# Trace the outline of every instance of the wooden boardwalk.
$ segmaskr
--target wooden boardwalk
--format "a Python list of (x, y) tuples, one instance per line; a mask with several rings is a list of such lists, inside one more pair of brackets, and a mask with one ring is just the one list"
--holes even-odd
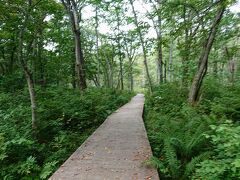
[(49, 180), (151, 180), (159, 180), (157, 170), (148, 168), (144, 165), (144, 161), (148, 159), (152, 154), (142, 117), (144, 101), (144, 96), (141, 94), (137, 94), (130, 102), (123, 106), (107, 118), (103, 124), (73, 153), (70, 157), (52, 176)]

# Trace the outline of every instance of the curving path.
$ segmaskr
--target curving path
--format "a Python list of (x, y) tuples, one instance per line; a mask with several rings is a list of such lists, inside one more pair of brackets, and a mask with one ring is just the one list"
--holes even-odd
[(49, 180), (151, 180), (159, 180), (157, 170), (148, 168), (144, 165), (144, 161), (148, 159), (152, 154), (150, 146), (147, 137), (142, 117), (144, 101), (144, 96), (141, 94), (137, 94), (130, 102), (123, 106), (107, 118), (103, 124), (73, 153), (70, 157), (52, 176)]

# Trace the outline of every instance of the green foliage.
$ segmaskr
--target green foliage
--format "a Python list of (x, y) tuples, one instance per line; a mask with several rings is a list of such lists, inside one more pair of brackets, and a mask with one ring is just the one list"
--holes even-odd
[(36, 158), (31, 156), (27, 158), (26, 161), (20, 164), (18, 169), (17, 172), (19, 174), (25, 176), (27, 176), (39, 170), (39, 166), (37, 165)]
[(240, 100), (240, 95), (239, 97), (240, 91), (240, 85), (236, 83), (234, 86), (223, 86), (214, 79), (207, 79), (203, 88), (204, 94), (203, 92), (202, 99), (200, 106), (201, 105), (205, 112), (212, 115), (212, 116), (216, 116), (217, 119), (230, 119), (234, 121), (235, 122), (239, 122), (240, 116), (240, 106), (239, 108)]
[(51, 175), (53, 171), (54, 171), (56, 166), (58, 162), (59, 161), (51, 161), (53, 162), (48, 162), (44, 165), (42, 170), (40, 174), (40, 179), (45, 179), (50, 175)]
[(0, 134), (0, 163), (2, 161), (7, 157), (6, 152), (6, 143), (5, 145), (3, 134)]
[(192, 174), (197, 163), (209, 156), (208, 147), (209, 143), (202, 133), (208, 131), (209, 122), (209, 118), (203, 118), (197, 109), (190, 107), (185, 103), (187, 91), (185, 89), (179, 90), (176, 85), (168, 84), (169, 85), (160, 86), (147, 101), (146, 106), (147, 115), (146, 118), (146, 123), (150, 141), (153, 147), (154, 155), (160, 159), (153, 161), (155, 166), (159, 168), (161, 178), (186, 179)]
[(0, 78), (0, 90), (11, 92), (14, 92), (15, 91), (23, 88), (25, 84), (25, 80), (22, 72), (21, 71), (17, 71), (11, 74), (5, 75), (1, 75)]
[[(236, 116), (239, 115), (237, 103), (240, 99), (238, 92), (240, 88), (238, 86), (217, 88), (219, 84), (210, 79), (206, 84), (201, 97), (201, 102), (198, 106), (194, 107), (189, 106), (186, 102), (187, 91), (184, 89), (179, 89), (178, 85), (170, 84), (166, 84), (156, 88), (153, 94), (147, 97), (145, 109), (145, 121), (149, 138), (153, 151), (154, 156), (148, 163), (158, 168), (161, 179), (190, 179), (195, 172), (200, 163), (202, 166), (199, 170), (199, 178), (205, 171), (205, 164), (216, 154), (216, 148), (214, 144), (224, 145), (224, 142), (233, 142), (223, 147), (232, 148), (236, 150), (240, 148), (235, 146), (238, 145), (239, 137), (230, 130), (229, 134), (222, 124), (227, 117), (236, 121), (233, 115), (229, 116), (226, 110), (230, 109)], [(238, 158), (230, 150), (221, 148), (223, 153), (222, 158), (225, 158), (226, 162), (230, 162), (224, 154), (228, 151), (232, 156), (232, 161), (238, 163)], [(218, 126), (223, 131), (218, 132), (218, 136), (214, 136), (214, 142), (207, 138), (205, 134), (213, 134), (213, 126), (216, 130)], [(206, 168), (209, 168), (209, 173), (213, 169), (206, 165)], [(219, 165), (224, 172), (224, 167)], [(217, 107), (224, 107), (221, 109), (215, 108)], [(208, 177), (207, 173), (204, 177)], [(213, 167), (214, 163), (211, 164)], [(228, 107), (225, 106), (226, 103)]]
[(196, 173), (193, 179), (215, 180), (226, 179), (240, 179), (240, 150), (239, 152), (240, 146), (240, 125), (234, 125), (231, 121), (227, 121), (219, 126), (212, 125), (211, 128), (214, 132), (213, 134), (205, 135), (208, 139), (209, 137), (214, 147), (214, 154), (211, 158), (200, 163), (198, 169), (197, 167)]
[(44, 89), (37, 89), (38, 103), (38, 124), (39, 128), (35, 139), (33, 137), (31, 127), (31, 111), (29, 105), (29, 99), (27, 90), (11, 93), (0, 93), (0, 169), (0, 179), (47, 179), (56, 169), (60, 165), (73, 153), (99, 125), (104, 121), (106, 117), (119, 107), (127, 102), (133, 94), (128, 92), (106, 89), (88, 89), (84, 92), (80, 94), (78, 90), (51, 87)]

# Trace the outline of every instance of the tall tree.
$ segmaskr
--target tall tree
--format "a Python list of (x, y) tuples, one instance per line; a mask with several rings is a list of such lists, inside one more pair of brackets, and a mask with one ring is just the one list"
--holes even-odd
[[(74, 37), (75, 45), (75, 49), (76, 65), (76, 69), (78, 77), (79, 85), (80, 90), (84, 90), (87, 86), (86, 79), (84, 61), (83, 50), (82, 46), (81, 37), (80, 25), (79, 24), (81, 20), (80, 14), (77, 3), (75, 0), (61, 0), (61, 1), (65, 8), (68, 14), (69, 18), (71, 22), (72, 32)], [(81, 12), (81, 8), (80, 6), (80, 10)]]
[(31, 14), (34, 7), (41, 1), (34, 2), (33, 4), (32, 0), (28, 0), (27, 4), (27, 9), (22, 13), (23, 17), (23, 19), (22, 23), (20, 27), (18, 38), (18, 59), (23, 70), (27, 81), (28, 89), (30, 97), (31, 104), (32, 120), (32, 127), (34, 131), (36, 131), (38, 126), (37, 117), (37, 107), (35, 91), (34, 85), (33, 74), (28, 64), (29, 64), (29, 60), (31, 59), (31, 55), (33, 51), (32, 45), (33, 45), (34, 38), (34, 34), (28, 38), (26, 38), (28, 31), (27, 33), (29, 26), (29, 22), (31, 18)]
[(204, 78), (207, 72), (208, 64), (208, 60), (209, 54), (211, 50), (220, 22), (223, 16), (226, 6), (226, 1), (223, 0), (219, 5), (219, 7), (213, 22), (212, 23), (211, 28), (208, 35), (207, 39), (206, 39), (199, 59), (199, 63), (197, 71), (194, 76), (190, 90), (188, 99), (189, 103), (193, 105), (197, 102), (199, 94), (200, 89)]
[(131, 3), (132, 10), (134, 17), (134, 22), (135, 26), (136, 26), (140, 41), (142, 49), (144, 61), (144, 64), (146, 72), (147, 79), (150, 91), (151, 92), (152, 92), (152, 88), (153, 88), (151, 77), (149, 72), (147, 58), (147, 53), (144, 40), (141, 30), (141, 26), (140, 28), (139, 24), (136, 11), (134, 6), (133, 4), (133, 0), (130, 0), (130, 5)]
[[(164, 80), (163, 65), (164, 65), (163, 60), (163, 48), (162, 31), (162, 8), (164, 1), (165, 0), (149, 0), (154, 10), (154, 11), (155, 16), (151, 14), (152, 13), (149, 13), (151, 20), (152, 18), (153, 25), (157, 35), (157, 58), (158, 56), (157, 62), (158, 74), (157, 74), (160, 85)], [(157, 16), (157, 20), (155, 20), (155, 17), (156, 16)], [(166, 67), (166, 62), (165, 65)]]
[(99, 30), (98, 32), (99, 24), (99, 13), (98, 4), (94, 5), (96, 6), (95, 9), (95, 25), (96, 41), (96, 52), (97, 66), (97, 70), (96, 81), (95, 79), (96, 83), (94, 83), (98, 86), (100, 86), (100, 65), (99, 50)]
[(128, 65), (128, 69), (126, 70), (128, 73), (129, 84), (129, 88), (132, 92), (134, 90), (134, 86), (133, 71), (133, 66), (134, 62), (136, 59), (136, 51), (138, 47), (138, 44), (135, 39), (137, 38), (136, 35), (137, 34), (133, 32), (135, 31), (130, 31), (125, 35), (124, 40), (124, 49), (126, 53), (129, 62)]
[(123, 59), (122, 52), (121, 48), (122, 49), (120, 41), (121, 39), (121, 34), (122, 34), (120, 30), (120, 14), (121, 8), (119, 2), (115, 8), (115, 13), (117, 17), (117, 38), (116, 36), (117, 42), (118, 51), (119, 63), (120, 70), (119, 74), (120, 78), (119, 77), (120, 83), (119, 83), (120, 85), (120, 89), (122, 90), (124, 89), (123, 74)]

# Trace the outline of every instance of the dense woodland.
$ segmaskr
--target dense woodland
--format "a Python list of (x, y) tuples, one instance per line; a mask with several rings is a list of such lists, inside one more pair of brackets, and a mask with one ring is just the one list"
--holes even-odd
[(72, 0), (0, 0), (0, 179), (8, 180), (15, 179), (47, 179), (96, 128), (104, 121), (106, 117), (122, 105), (128, 102), (134, 94), (141, 92), (146, 96), (144, 120), (154, 155), (144, 164), (157, 168), (161, 179), (173, 179), (177, 180), (194, 179), (214, 180), (227, 179), (240, 179), (240, 63), (240, 14), (230, 9), (237, 1), (229, 0)]

